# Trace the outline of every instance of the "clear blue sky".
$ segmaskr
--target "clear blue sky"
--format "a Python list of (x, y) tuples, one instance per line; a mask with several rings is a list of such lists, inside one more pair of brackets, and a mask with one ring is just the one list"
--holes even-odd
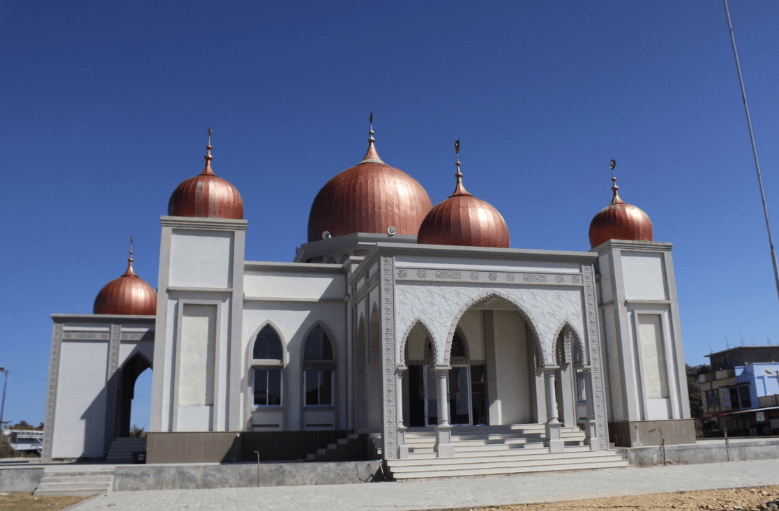
[[(160, 236), (160, 218), (176, 185), (202, 170), (208, 124), (213, 125), (213, 169), (241, 191), (248, 221), (246, 259), (289, 261), (305, 238), (309, 208), (318, 190), (336, 173), (358, 162), (366, 150), (369, 112), (374, 111), (377, 149), (384, 160), (416, 177), (437, 204), (454, 188), (453, 140), (460, 138), (464, 182), (470, 192), (494, 205), (508, 221), (512, 248), (587, 250), (589, 220), (611, 200), (609, 159), (616, 158), (621, 197), (645, 210), (654, 223), (655, 240), (672, 242), (687, 363), (706, 363), (705, 354), (729, 344), (779, 342), (779, 307), (748, 136), (722, 3), (718, 0), (435, 2), (172, 2), (14, 1), (0, 3), (0, 147), (3, 161), (0, 320), (0, 365), (10, 369), (5, 419), (43, 421), (53, 313), (90, 313), (98, 290), (125, 271), (129, 236), (135, 234), (135, 269), (140, 276), (156, 287)], [(779, 93), (779, 1), (731, 0), (731, 8), (771, 213), (779, 227)]]

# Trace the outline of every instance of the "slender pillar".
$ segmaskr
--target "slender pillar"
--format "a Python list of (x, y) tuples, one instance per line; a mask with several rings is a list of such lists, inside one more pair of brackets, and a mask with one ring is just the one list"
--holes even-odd
[(586, 367), (581, 370), (584, 376), (586, 405), (587, 415), (585, 423), (586, 444), (590, 445), (591, 450), (594, 451), (599, 450), (599, 444), (596, 433), (595, 409), (594, 404), (592, 380), (592, 374), (590, 368)]
[(560, 374), (560, 378), (561, 404), (562, 408), (561, 412), (562, 418), (562, 422), (567, 426), (576, 426), (575, 407), (575, 402), (573, 398), (573, 378), (572, 380), (573, 369), (571, 363), (565, 363), (561, 365)]
[(396, 370), (396, 403), (398, 403), (397, 410), (398, 432), (398, 458), (405, 459), (409, 457), (409, 450), (405, 443), (405, 435), (406, 427), (404, 426), (403, 407), (403, 386), (404, 372), (408, 369), (404, 366), (398, 366)]
[(449, 367), (435, 367), (437, 390), (438, 422), (436, 429), (436, 444), (435, 448), (439, 458), (446, 458), (454, 456), (454, 449), (451, 443), (451, 427), (449, 421), (448, 392), (448, 379)]
[(547, 414), (547, 423), (551, 423), (558, 422), (558, 411), (555, 390), (555, 369), (548, 369), (544, 371), (545, 381), (546, 400)]
[(551, 453), (562, 452), (564, 449), (564, 442), (561, 437), (561, 428), (562, 424), (558, 421), (558, 412), (555, 393), (555, 377), (556, 367), (544, 369), (547, 416), (547, 421), (545, 426), (546, 434), (546, 440), (545, 444), (549, 449)]

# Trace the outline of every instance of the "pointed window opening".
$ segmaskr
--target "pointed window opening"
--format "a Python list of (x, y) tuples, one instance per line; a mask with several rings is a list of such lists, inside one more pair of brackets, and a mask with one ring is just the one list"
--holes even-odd
[(256, 337), (253, 348), (253, 358), (251, 372), (253, 403), (253, 407), (273, 407), (282, 405), (283, 383), (282, 371), (283, 359), (283, 351), (282, 342), (278, 334), (270, 325), (266, 325)]
[(334, 393), (334, 375), (335, 365), (331, 340), (322, 327), (317, 326), (307, 337), (304, 349), (304, 377), (305, 407), (322, 406), (332, 406)]

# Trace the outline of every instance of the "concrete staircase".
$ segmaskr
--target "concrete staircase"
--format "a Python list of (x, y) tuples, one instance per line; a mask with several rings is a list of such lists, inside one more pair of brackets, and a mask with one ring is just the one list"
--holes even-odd
[(111, 442), (105, 463), (110, 464), (129, 464), (133, 462), (132, 457), (134, 452), (146, 452), (147, 440), (145, 436), (138, 438), (117, 438)]
[(113, 489), (114, 467), (109, 467), (97, 465), (64, 465), (44, 467), (44, 475), (41, 481), (32, 494), (38, 496), (64, 496), (69, 495), (86, 496), (109, 492)]
[(387, 467), (394, 480), (425, 479), (445, 477), (475, 476), (537, 472), (626, 467), (630, 464), (614, 451), (592, 451), (584, 443), (585, 437), (582, 431), (574, 427), (563, 427), (562, 432), (565, 448), (563, 453), (550, 453), (548, 448), (544, 446), (545, 432), (543, 424), (471, 428), (467, 427), (456, 427), (451, 438), (454, 449), (454, 458), (438, 458), (434, 450), (435, 442), (435, 432), (431, 430), (411, 430), (406, 432), (406, 444), (409, 448), (408, 459), (387, 460)]

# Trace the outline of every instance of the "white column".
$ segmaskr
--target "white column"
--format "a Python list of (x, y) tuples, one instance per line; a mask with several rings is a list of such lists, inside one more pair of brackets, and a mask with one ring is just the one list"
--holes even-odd
[(551, 423), (558, 422), (558, 410), (556, 401), (555, 386), (555, 369), (550, 369), (544, 371), (545, 381), (547, 417), (547, 423)]
[(597, 435), (595, 417), (595, 412), (591, 369), (588, 367), (581, 370), (584, 376), (587, 417), (585, 424), (586, 443), (590, 446), (591, 450), (599, 450), (599, 445), (597, 439)]
[(436, 367), (435, 371), (437, 383), (438, 424), (436, 428), (436, 444), (435, 449), (439, 458), (446, 458), (454, 456), (454, 448), (451, 442), (451, 427), (449, 421), (448, 392), (448, 379), (449, 367)]
[(448, 393), (448, 376), (449, 368), (436, 368), (435, 371), (436, 375), (437, 391), (438, 423), (439, 426), (449, 426)]
[(547, 412), (547, 422), (545, 426), (546, 438), (545, 444), (549, 449), (550, 453), (562, 452), (564, 449), (564, 442), (561, 437), (561, 428), (562, 424), (557, 420), (558, 413), (555, 392), (555, 375), (556, 367), (544, 368), (546, 398)]
[(403, 375), (407, 368), (403, 366), (398, 366), (396, 370), (396, 397), (397, 409), (398, 433), (398, 459), (406, 459), (409, 455), (409, 450), (405, 443), (405, 429), (403, 415)]

